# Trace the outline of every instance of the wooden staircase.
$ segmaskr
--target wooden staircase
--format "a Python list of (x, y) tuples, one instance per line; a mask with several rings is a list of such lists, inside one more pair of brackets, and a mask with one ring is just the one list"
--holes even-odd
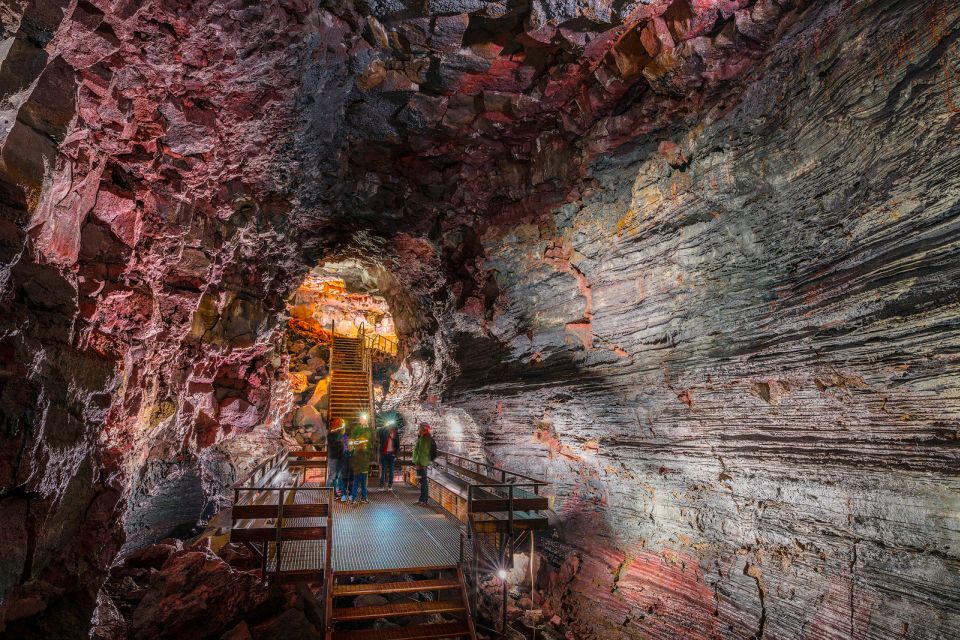
[[(327, 619), (326, 640), (433, 640), (463, 638), (476, 640), (476, 632), (469, 608), (467, 592), (463, 574), (458, 566), (450, 566), (437, 571), (421, 572), (416, 579), (410, 581), (409, 576), (418, 574), (418, 570), (399, 571), (386, 582), (378, 581), (386, 577), (382, 571), (365, 573), (334, 574), (331, 588), (327, 590)], [(405, 596), (403, 601), (380, 605), (349, 606), (349, 599), (364, 595)], [(398, 626), (381, 626), (374, 628), (372, 624), (383, 619)], [(438, 622), (435, 616), (442, 616), (443, 620)]]

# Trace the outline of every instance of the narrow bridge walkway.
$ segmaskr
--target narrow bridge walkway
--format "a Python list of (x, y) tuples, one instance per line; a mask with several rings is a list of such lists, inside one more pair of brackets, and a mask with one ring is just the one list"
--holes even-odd
[(369, 495), (370, 503), (353, 507), (346, 503), (336, 503), (334, 511), (336, 526), (334, 530), (332, 566), (334, 572), (339, 573), (410, 570), (436, 570), (456, 565), (460, 561), (461, 523), (438, 508), (425, 508), (415, 504), (419, 494), (417, 489), (398, 480), (391, 491), (381, 492), (374, 488)]
[[(304, 445), (300, 450), (279, 452), (234, 486), (231, 541), (247, 545), (260, 559), (264, 578), (277, 582), (304, 581), (323, 584), (327, 640), (401, 640), (455, 638), (477, 638), (471, 611), (476, 609), (480, 574), (504, 573), (514, 565), (513, 553), (527, 542), (532, 572), (536, 530), (546, 527), (550, 500), (540, 492), (548, 483), (442, 450), (429, 472), (432, 507), (417, 506), (416, 474), (404, 449), (392, 491), (379, 491), (372, 476), (368, 503), (354, 505), (336, 500), (332, 490), (324, 487), (327, 465), (325, 445)], [(506, 629), (506, 582), (503, 578), (501, 628)]]

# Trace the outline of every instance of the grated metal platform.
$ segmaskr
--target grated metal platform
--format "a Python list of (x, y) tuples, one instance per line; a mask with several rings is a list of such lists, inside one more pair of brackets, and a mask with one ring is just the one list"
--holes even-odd
[(429, 508), (415, 505), (420, 491), (399, 481), (392, 492), (380, 492), (371, 487), (368, 504), (353, 506), (347, 503), (337, 503), (334, 508), (334, 529), (332, 563), (333, 571), (341, 573), (387, 571), (408, 569), (456, 566), (460, 553), (460, 523), (436, 507)]
[[(281, 574), (321, 575), (325, 565), (326, 540), (294, 540), (283, 542), (281, 546)], [(289, 505), (295, 504), (306, 505), (326, 503), (329, 493), (321, 485), (311, 483), (284, 490), (284, 504)], [(327, 517), (304, 517), (288, 518), (284, 517), (283, 522), (284, 527), (318, 527), (327, 525)], [(279, 491), (265, 491), (251, 496), (249, 502), (257, 504), (276, 504), (279, 495)], [(277, 571), (277, 543), (270, 541), (267, 545), (267, 572), (271, 574)], [(255, 520), (241, 520), (240, 527), (274, 526), (274, 520), (259, 519)]]
[[(457, 564), (460, 558), (462, 524), (438, 506), (424, 507), (416, 505), (420, 490), (399, 480), (394, 485), (393, 491), (378, 491), (375, 479), (371, 479), (368, 504), (355, 506), (337, 501), (334, 506), (331, 564), (334, 573), (384, 572), (449, 567)], [(324, 568), (325, 540), (307, 541), (287, 541), (282, 544), (282, 573), (320, 572)], [(313, 504), (325, 502), (327, 494), (320, 483), (310, 482), (284, 490), (284, 504)], [(279, 491), (249, 491), (241, 497), (240, 504), (276, 504)], [(284, 527), (318, 527), (327, 525), (327, 518), (299, 517), (283, 519)], [(274, 526), (274, 520), (249, 519), (237, 522), (239, 528)], [(276, 542), (267, 544), (267, 572), (276, 572)], [(278, 470), (271, 480), (278, 482), (296, 479), (288, 471)], [(464, 550), (465, 555), (470, 553), (469, 547)]]
[[(324, 565), (325, 543), (321, 541), (288, 541), (282, 543), (281, 556), (282, 560), (281, 573), (289, 573), (312, 572), (319, 574), (323, 571)], [(267, 567), (269, 573), (276, 572), (276, 543), (270, 543)]]

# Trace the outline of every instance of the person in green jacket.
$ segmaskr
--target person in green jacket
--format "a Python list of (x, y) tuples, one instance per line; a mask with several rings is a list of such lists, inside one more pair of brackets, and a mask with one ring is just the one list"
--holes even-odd
[(359, 504), (368, 503), (367, 480), (370, 468), (372, 440), (373, 436), (372, 430), (364, 424), (357, 424), (350, 433), (350, 464), (353, 475), (353, 486), (351, 498), (351, 504), (357, 504), (359, 494)]
[(431, 427), (426, 423), (421, 423), (419, 429), (419, 435), (412, 453), (412, 462), (416, 466), (420, 483), (420, 496), (417, 504), (423, 506), (428, 506), (429, 502), (428, 467), (436, 457), (436, 444), (431, 434)]

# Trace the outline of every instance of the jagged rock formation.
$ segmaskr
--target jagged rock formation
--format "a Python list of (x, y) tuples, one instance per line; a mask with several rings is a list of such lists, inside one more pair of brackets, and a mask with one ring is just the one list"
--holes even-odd
[(280, 440), (280, 418), (291, 404), (286, 364), (280, 352), (285, 298), (320, 260), (358, 259), (375, 272), (407, 349), (393, 401), (414, 412), (445, 413), (490, 458), (550, 477), (561, 530), (541, 568), (544, 607), (558, 632), (578, 638), (953, 637), (960, 635), (958, 560), (957, 165), (960, 13), (952, 3), (881, 0), (657, 0), (626, 3), (438, 0), (426, 3), (205, 0), (13, 0), (0, 7), (0, 447), (0, 607), (6, 630), (22, 637), (85, 637), (107, 569), (125, 541), (129, 549), (189, 528), (218, 508), (223, 486)]

